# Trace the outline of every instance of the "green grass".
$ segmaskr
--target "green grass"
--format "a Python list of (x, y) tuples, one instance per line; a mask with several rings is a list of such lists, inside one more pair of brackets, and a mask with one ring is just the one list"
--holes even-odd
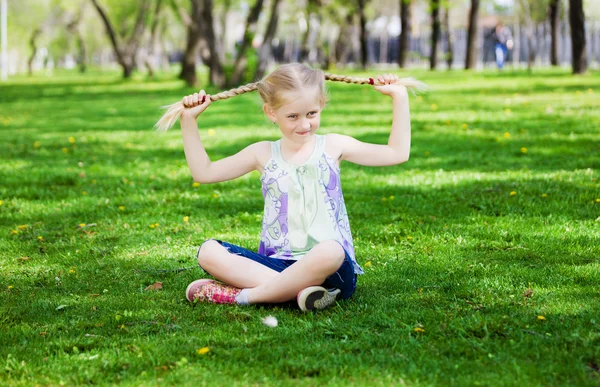
[[(83, 77), (67, 73), (52, 77), (16, 78), (0, 86), (0, 355), (0, 384), (250, 385), (599, 385), (600, 377), (600, 73), (575, 78), (565, 70), (538, 70), (534, 73), (489, 71), (480, 74), (417, 71), (413, 74), (433, 87), (429, 94), (411, 98), (413, 138), (411, 158), (405, 165), (375, 169), (344, 163), (342, 179), (359, 262), (366, 268), (353, 298), (321, 313), (304, 314), (290, 307), (191, 305), (184, 298), (185, 285), (202, 275), (199, 269), (171, 271), (195, 266), (194, 252), (205, 238), (219, 238), (251, 248), (257, 248), (263, 204), (257, 172), (228, 183), (194, 187), (183, 154), (179, 129), (160, 135), (151, 130), (163, 106), (191, 92), (165, 75), (159, 80), (122, 82), (117, 73), (96, 73)], [(216, 103), (200, 119), (201, 134), (212, 159), (224, 158), (256, 140), (276, 139), (279, 133), (262, 115), (260, 99), (255, 93)], [(367, 86), (330, 85), (330, 101), (322, 119), (322, 132), (342, 132), (366, 141), (386, 143), (391, 121), (391, 102)], [(277, 317), (280, 326), (271, 329), (260, 322), (267, 314)], [(161, 291), (143, 290), (159, 280), (164, 285)], [(207, 355), (196, 351), (208, 346)]]

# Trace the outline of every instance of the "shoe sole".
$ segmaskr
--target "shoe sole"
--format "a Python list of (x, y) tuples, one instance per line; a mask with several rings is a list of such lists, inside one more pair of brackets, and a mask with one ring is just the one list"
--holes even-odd
[(312, 286), (314, 287), (309, 287), (303, 290), (298, 294), (297, 299), (298, 305), (302, 311), (321, 310), (335, 304), (338, 296), (341, 292), (341, 290), (337, 289), (331, 293), (321, 286)]
[(189, 302), (193, 302), (194, 301), (193, 294), (189, 294), (192, 289), (192, 287), (198, 287), (209, 283), (213, 283), (214, 281), (215, 280), (207, 279), (200, 279), (202, 280), (197, 280), (190, 283), (186, 289), (186, 298)]

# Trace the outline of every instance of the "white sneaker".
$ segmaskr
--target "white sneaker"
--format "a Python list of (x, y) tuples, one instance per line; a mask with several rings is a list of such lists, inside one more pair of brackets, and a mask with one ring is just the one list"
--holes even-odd
[(323, 287), (319, 286), (311, 286), (300, 291), (297, 296), (297, 301), (299, 308), (303, 311), (308, 311), (316, 309), (321, 310), (326, 308), (336, 303), (337, 298), (341, 291), (340, 289), (336, 289), (329, 291)]

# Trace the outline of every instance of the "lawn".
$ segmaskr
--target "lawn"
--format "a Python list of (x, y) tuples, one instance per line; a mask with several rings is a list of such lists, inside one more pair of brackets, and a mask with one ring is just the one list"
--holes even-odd
[[(124, 83), (118, 73), (96, 72), (83, 76), (72, 73), (15, 78), (0, 86), (0, 331), (0, 384), (15, 385), (373, 385), (600, 385), (600, 72), (576, 77), (561, 69), (475, 73), (415, 71), (411, 74), (431, 85), (431, 92), (411, 98), (413, 141), (410, 161), (400, 166), (377, 168), (342, 164), (342, 180), (359, 262), (366, 268), (354, 297), (320, 313), (305, 314), (289, 306), (225, 306), (187, 303), (184, 293), (187, 284), (203, 275), (194, 262), (196, 249), (207, 237), (217, 238), (257, 249), (263, 204), (257, 172), (231, 182), (209, 185), (193, 184), (184, 157), (179, 126), (162, 135), (151, 128), (161, 114), (160, 107), (192, 92), (166, 73), (156, 80), (135, 79)], [(254, 93), (214, 103), (199, 121), (201, 135), (213, 160), (230, 155), (256, 140), (277, 140), (279, 132), (262, 114), (260, 98)], [(323, 116), (321, 131), (345, 133), (364, 141), (386, 143), (391, 121), (391, 101), (368, 86), (330, 84), (330, 100)], [(263, 324), (261, 320), (270, 314), (279, 320), (275, 329)], [(160, 281), (161, 290), (145, 290)]]

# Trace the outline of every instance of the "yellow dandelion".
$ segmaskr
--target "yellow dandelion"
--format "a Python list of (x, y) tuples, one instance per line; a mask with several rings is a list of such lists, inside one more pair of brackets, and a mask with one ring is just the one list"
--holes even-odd
[(68, 149), (64, 147), (62, 149), (63, 154), (64, 153), (68, 153)]
[(426, 331), (423, 328), (419, 327), (415, 327), (413, 330), (414, 332), (419, 333), (423, 333)]
[(80, 223), (79, 226), (81, 228), (85, 227), (87, 225), (84, 223)]
[(546, 320), (545, 316), (541, 315), (539, 315), (538, 314), (537, 319), (541, 321), (545, 321)]
[(16, 227), (20, 230), (24, 230), (28, 228), (28, 225), (19, 225)]
[(407, 236), (407, 238), (409, 241), (413, 239), (412, 236)]
[(148, 226), (152, 229), (154, 229), (156, 226), (153, 224), (151, 224)]
[(195, 188), (200, 186), (200, 183), (198, 182), (193, 182), (192, 187), (193, 187)]
[(394, 197), (393, 195), (389, 197), (389, 200), (394, 200), (395, 199), (395, 195)]
[(214, 136), (216, 133), (217, 132), (213, 129), (209, 129), (207, 133), (208, 133), (209, 136)]
[(514, 196), (518, 194), (517, 193), (516, 191), (511, 191), (510, 194), (510, 196)]
[(36, 238), (40, 241), (43, 241), (44, 240), (43, 236), (39, 236)]
[(542, 198), (544, 198), (548, 197), (548, 194), (544, 193), (543, 195), (542, 193)]
[(467, 123), (463, 123), (462, 126), (462, 128), (466, 130), (467, 128), (468, 130), (468, 124)]
[(9, 290), (14, 288), (14, 286), (12, 285), (8, 285), (8, 288)]
[(76, 273), (75, 272), (75, 270), (71, 269), (67, 272), (70, 274)]
[(19, 230), (15, 229), (13, 230), (11, 230), (11, 234), (13, 235), (17, 235), (19, 232)]
[(189, 216), (184, 216), (183, 219), (184, 222), (187, 223), (189, 222)]
[(34, 148), (37, 149), (41, 147), (41, 142), (37, 141), (35, 141), (33, 145)]
[(69, 140), (68, 138), (69, 143), (73, 144), (77, 141), (76, 140), (75, 138), (71, 136), (70, 138), (69, 136)]
[(600, 203), (600, 198), (596, 198), (596, 203)]
[(526, 147), (522, 147), (521, 149), (520, 147), (520, 152), (525, 154), (528, 153), (528, 149)]
[(124, 211), (125, 210), (125, 206), (121, 206), (123, 205), (119, 206), (118, 208), (120, 211)]
[(213, 193), (212, 197), (213, 195), (213, 198), (217, 198), (220, 196), (216, 193)]
[(82, 195), (87, 195), (87, 192), (86, 191), (82, 191)]
[(504, 138), (509, 139), (511, 136), (509, 132), (505, 132), (504, 134)]
[(3, 202), (1, 199), (0, 201), (0, 206), (4, 205), (3, 204)]
[(432, 104), (431, 107), (432, 110), (435, 111), (439, 108), (438, 107), (437, 104)]
[(371, 261), (367, 261), (364, 265), (366, 267), (371, 267), (372, 265)]
[(204, 355), (206, 354), (211, 350), (207, 347), (202, 347), (204, 348), (200, 348), (196, 350), (196, 353), (199, 355)]

